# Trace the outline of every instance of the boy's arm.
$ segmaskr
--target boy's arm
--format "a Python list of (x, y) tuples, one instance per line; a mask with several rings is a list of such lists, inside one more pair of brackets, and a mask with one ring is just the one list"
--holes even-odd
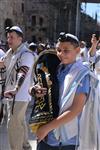
[(67, 123), (73, 119), (81, 113), (86, 100), (86, 94), (80, 93), (81, 94), (76, 94), (73, 102), (72, 106), (62, 114), (55, 119), (49, 123), (39, 128), (37, 132), (37, 137), (39, 141), (43, 140), (44, 138), (50, 131), (59, 127), (66, 123)]
[(97, 43), (98, 43), (97, 39), (95, 35), (96, 34), (93, 34), (91, 40), (92, 45), (91, 46), (89, 50), (89, 54), (91, 58), (92, 57), (95, 56), (96, 52)]
[(29, 92), (30, 95), (37, 98), (42, 97), (44, 97), (47, 93), (47, 88), (43, 87), (41, 87), (38, 83), (30, 87)]

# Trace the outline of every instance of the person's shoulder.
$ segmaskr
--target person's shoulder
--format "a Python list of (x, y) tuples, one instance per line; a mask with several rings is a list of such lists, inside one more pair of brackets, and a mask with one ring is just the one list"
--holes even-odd
[(5, 54), (5, 53), (1, 48), (0, 50), (0, 57), (4, 56)]
[(5, 53), (3, 49), (0, 48), (0, 53)]
[(22, 55), (24, 54), (27, 55), (29, 54), (32, 55), (32, 51), (30, 50), (29, 49), (26, 44), (23, 43), (22, 46), (21, 56)]
[(22, 59), (23, 58), (25, 57), (26, 59), (29, 58), (30, 58), (30, 59), (34, 57), (31, 51), (27, 50), (25, 51), (21, 54)]

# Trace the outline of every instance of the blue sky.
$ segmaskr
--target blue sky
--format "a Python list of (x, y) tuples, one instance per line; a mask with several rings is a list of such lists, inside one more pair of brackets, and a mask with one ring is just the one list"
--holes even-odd
[(97, 4), (93, 3), (87, 3), (85, 6), (85, 3), (82, 3), (82, 8), (84, 13), (85, 12), (91, 16), (91, 17), (95, 18), (95, 14), (97, 11), (98, 20), (100, 23), (100, 3), (95, 3)]

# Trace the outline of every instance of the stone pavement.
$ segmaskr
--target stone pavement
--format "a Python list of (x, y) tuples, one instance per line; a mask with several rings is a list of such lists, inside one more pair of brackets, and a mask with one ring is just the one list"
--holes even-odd
[[(6, 120), (1, 127), (0, 125), (0, 150), (10, 150), (8, 139), (7, 131)], [(32, 147), (32, 150), (36, 150), (36, 142), (35, 137), (31, 132), (29, 128), (29, 141)], [(26, 114), (27, 118), (27, 122), (28, 121), (28, 117), (29, 118), (32, 107), (30, 104), (27, 111), (27, 116)]]

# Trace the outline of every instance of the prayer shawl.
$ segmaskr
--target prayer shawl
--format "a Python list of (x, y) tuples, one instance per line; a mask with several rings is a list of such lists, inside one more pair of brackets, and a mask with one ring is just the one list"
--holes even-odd
[(98, 81), (95, 75), (94, 74), (90, 74), (90, 87), (91, 87), (89, 96), (86, 104), (83, 109), (81, 118), (80, 122), (80, 126), (79, 141), (79, 146), (78, 150), (100, 150), (100, 133), (99, 135), (100, 131), (100, 107), (99, 109), (100, 103), (100, 96), (99, 98), (100, 94), (98, 93), (100, 93), (98, 85)]
[(77, 63), (73, 65), (68, 75), (65, 79), (65, 83), (64, 88), (65, 86), (64, 92), (61, 99), (62, 103), (61, 102), (60, 113), (61, 114), (65, 111), (72, 105), (75, 94), (77, 87), (80, 83), (80, 81), (84, 78), (85, 74), (86, 76), (89, 72), (90, 76), (90, 87), (91, 87), (89, 95), (86, 103), (83, 109), (79, 125), (78, 127), (78, 119), (77, 117), (68, 123), (67, 123), (63, 125), (57, 129), (54, 130), (55, 137), (62, 142), (63, 145), (64, 141), (66, 144), (66, 140), (78, 135), (79, 136), (76, 142), (76, 145), (79, 144), (79, 146), (78, 150), (99, 150), (100, 148), (100, 135), (98, 130), (100, 129), (100, 108), (99, 110), (100, 102), (100, 98), (98, 95), (98, 81), (95, 75), (91, 73), (87, 67), (82, 67), (84, 66), (80, 64), (82, 63), (76, 62)]
[(98, 76), (99, 83), (98, 88), (98, 99), (97, 103), (98, 109), (98, 119), (97, 117), (98, 121), (97, 123), (98, 127), (97, 125), (98, 133), (98, 146), (100, 150), (100, 73)]
[[(26, 52), (30, 52), (31, 53), (24, 44), (21, 44), (21, 46), (17, 48), (17, 50), (16, 51), (12, 53), (12, 49), (9, 49), (6, 54), (4, 58), (2, 59), (4, 59), (4, 63), (6, 67), (6, 79), (5, 86), (6, 90), (12, 87), (10, 87), (11, 83), (9, 82), (11, 82), (10, 78), (11, 80), (11, 75), (15, 65), (16, 64), (18, 59), (20, 58), (22, 54)], [(13, 85), (15, 86), (14, 82)]]
[(94, 72), (95, 72), (97, 79), (98, 77), (99, 82), (98, 86), (96, 90), (96, 96), (99, 96), (96, 98), (97, 106), (98, 113), (97, 120), (97, 128), (98, 132), (97, 130), (98, 136), (98, 141), (97, 146), (98, 150), (100, 149), (100, 50), (98, 50), (97, 53), (95, 63), (95, 68)]
[(95, 64), (95, 74), (100, 76), (100, 55), (96, 57)]
[[(66, 111), (71, 105), (72, 105), (73, 101), (76, 91), (77, 88), (80, 83), (80, 82), (89, 72), (89, 71), (88, 67), (84, 66), (83, 65), (81, 61), (76, 61), (78, 62), (74, 63), (69, 72), (68, 75), (65, 76), (64, 84), (64, 88), (60, 102), (60, 110), (59, 115)], [(69, 139), (73, 137), (78, 135), (78, 117), (75, 118), (71, 121), (70, 122), (63, 125), (57, 129), (54, 130), (55, 137), (61, 141), (63, 143), (61, 144), (66, 143), (66, 139)]]

